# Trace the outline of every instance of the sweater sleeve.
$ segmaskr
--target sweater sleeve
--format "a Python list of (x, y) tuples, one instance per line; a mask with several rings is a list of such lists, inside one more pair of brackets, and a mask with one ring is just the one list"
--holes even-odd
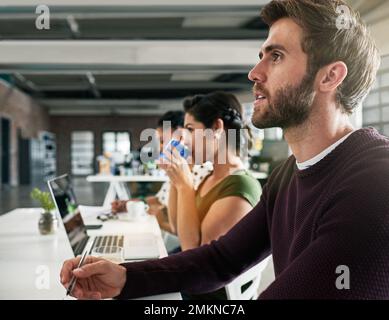
[(127, 278), (126, 283), (118, 299), (125, 299), (180, 291), (185, 293), (198, 294), (214, 291), (224, 286), (240, 274), (262, 260), (269, 254), (270, 244), (266, 213), (265, 188), (261, 200), (255, 208), (248, 214), (224, 236), (208, 245), (205, 245), (195, 249), (185, 251), (162, 259), (139, 262), (127, 263), (123, 264), (127, 270)]
[(341, 182), (337, 181), (328, 188), (333, 188), (332, 196), (327, 201), (328, 205), (318, 219), (312, 242), (276, 279), (261, 295), (259, 299), (386, 299), (389, 291), (389, 279), (387, 275), (389, 262), (388, 254), (389, 250), (389, 196), (389, 174), (386, 166), (371, 162), (371, 166), (352, 168), (345, 174), (340, 175)]

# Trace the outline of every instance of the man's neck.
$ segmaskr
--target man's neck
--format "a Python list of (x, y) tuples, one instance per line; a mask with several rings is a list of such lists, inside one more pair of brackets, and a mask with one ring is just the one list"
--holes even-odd
[(307, 121), (302, 125), (284, 130), (285, 138), (295, 157), (298, 163), (302, 163), (311, 159), (354, 130), (348, 116), (340, 112), (333, 113), (315, 114), (313, 113)]

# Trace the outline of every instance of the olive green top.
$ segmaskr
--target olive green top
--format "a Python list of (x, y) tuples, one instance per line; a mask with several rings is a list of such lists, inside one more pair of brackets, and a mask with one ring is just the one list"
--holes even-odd
[(225, 178), (214, 186), (207, 194), (202, 197), (200, 195), (201, 186), (206, 179), (200, 185), (196, 193), (196, 205), (201, 223), (210, 208), (216, 201), (217, 201), (223, 198), (233, 196), (241, 197), (250, 203), (254, 207), (258, 203), (262, 191), (260, 183), (246, 170), (239, 170)]

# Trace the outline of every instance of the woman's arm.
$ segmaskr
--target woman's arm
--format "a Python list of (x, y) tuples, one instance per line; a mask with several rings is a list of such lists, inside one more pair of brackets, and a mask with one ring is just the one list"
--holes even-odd
[(148, 213), (155, 216), (161, 229), (170, 233), (173, 233), (170, 224), (168, 220), (167, 212), (167, 208), (161, 204), (154, 204), (149, 206), (151, 207), (149, 208)]
[(159, 210), (158, 208), (158, 213), (156, 216), (156, 217), (161, 229), (170, 233), (173, 233), (167, 214), (167, 208), (163, 206), (160, 206)]
[(176, 234), (177, 234), (177, 190), (173, 184), (171, 182), (170, 187), (169, 197), (168, 204), (168, 209), (167, 211), (168, 215), (168, 219), (171, 231), (171, 233)]
[(249, 212), (252, 210), (251, 204), (243, 198), (238, 196), (228, 196), (213, 203), (201, 224), (201, 245), (210, 243), (211, 241), (216, 240), (220, 237), (225, 234), (245, 216)]
[(197, 215), (197, 211), (195, 201), (195, 194), (193, 178), (188, 162), (180, 156), (176, 149), (172, 149), (171, 160), (166, 163), (161, 163), (161, 167), (165, 170), (170, 179), (171, 185), (172, 187), (169, 198), (169, 206), (168, 210), (169, 214), (169, 220), (174, 231), (175, 231), (179, 238), (182, 250), (186, 250), (198, 247), (200, 244), (200, 223)]
[(179, 238), (182, 250), (186, 250), (195, 248), (200, 246), (201, 236), (200, 223), (197, 211), (195, 200), (195, 192), (194, 187), (186, 184), (179, 184), (177, 187), (177, 234)]

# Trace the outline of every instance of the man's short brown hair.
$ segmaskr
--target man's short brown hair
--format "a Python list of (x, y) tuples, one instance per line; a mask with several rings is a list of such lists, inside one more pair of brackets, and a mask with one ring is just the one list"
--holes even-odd
[[(322, 67), (337, 61), (343, 61), (348, 66), (348, 75), (338, 89), (337, 96), (337, 101), (346, 113), (352, 113), (355, 107), (359, 106), (367, 95), (375, 80), (380, 63), (380, 57), (376, 46), (367, 29), (366, 25), (361, 21), (360, 16), (343, 1), (339, 0), (273, 0), (262, 9), (261, 17), (266, 24), (270, 26), (281, 18), (292, 18), (303, 30), (302, 50), (308, 55), (308, 72), (315, 74)], [(346, 20), (342, 20), (342, 14), (347, 14)], [(343, 8), (348, 8), (347, 13)]]

